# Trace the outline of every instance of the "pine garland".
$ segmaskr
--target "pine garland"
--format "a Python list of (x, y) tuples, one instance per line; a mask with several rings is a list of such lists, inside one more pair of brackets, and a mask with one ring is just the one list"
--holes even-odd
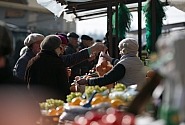
[[(152, 4), (151, 0), (149, 1), (148, 1), (146, 5), (142, 8), (144, 9), (142, 9), (145, 15), (146, 31), (146, 49), (150, 55), (151, 52), (152, 54)], [(156, 41), (157, 39), (161, 33), (163, 24), (163, 20), (166, 16), (166, 15), (164, 11), (162, 2), (159, 0), (155, 0), (156, 2)]]
[[(118, 7), (118, 41), (120, 41), (125, 38), (125, 35), (127, 31), (129, 31), (131, 23), (132, 17), (132, 15), (129, 10), (126, 6), (125, 4), (119, 4)], [(112, 21), (113, 29), (112, 27), (113, 31), (112, 32), (114, 36), (116, 33), (116, 13), (114, 13), (112, 17)]]

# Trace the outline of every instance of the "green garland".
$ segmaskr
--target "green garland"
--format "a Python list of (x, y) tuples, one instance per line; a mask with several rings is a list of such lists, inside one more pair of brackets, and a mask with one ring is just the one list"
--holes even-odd
[[(125, 38), (125, 35), (127, 31), (129, 31), (131, 23), (132, 15), (129, 10), (125, 5), (126, 4), (119, 4), (118, 7), (118, 41), (120, 41)], [(112, 28), (113, 30), (112, 31), (113, 35), (116, 35), (116, 13), (114, 13), (112, 17), (112, 22), (113, 28)]]
[[(146, 49), (150, 55), (152, 52), (152, 4), (151, 0), (142, 8), (144, 9), (142, 9), (145, 15), (146, 31)], [(159, 0), (155, 0), (156, 2), (156, 41), (157, 39), (161, 33), (163, 24), (163, 20), (165, 16), (166, 18), (166, 15), (164, 11), (162, 2)]]

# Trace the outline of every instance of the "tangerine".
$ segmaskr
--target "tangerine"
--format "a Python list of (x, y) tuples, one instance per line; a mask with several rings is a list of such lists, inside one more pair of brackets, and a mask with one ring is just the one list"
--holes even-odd
[(111, 103), (112, 107), (116, 108), (123, 103), (122, 100), (118, 99), (115, 99), (111, 100)]
[(74, 98), (73, 98), (70, 104), (73, 105), (80, 105), (80, 103), (82, 100), (82, 98), (80, 97), (76, 97)]
[(87, 103), (87, 100), (85, 99), (83, 99), (80, 103), (81, 106)]
[(58, 106), (56, 109), (56, 110), (58, 114), (62, 114), (64, 110), (63, 111), (63, 106)]
[(49, 116), (54, 116), (58, 115), (57, 112), (57, 110), (55, 109), (49, 109), (46, 115)]
[(102, 98), (104, 102), (111, 102), (111, 99), (109, 97), (105, 96), (102, 97)]
[(91, 105), (94, 105), (100, 103), (104, 101), (102, 97), (94, 97), (91, 102)]

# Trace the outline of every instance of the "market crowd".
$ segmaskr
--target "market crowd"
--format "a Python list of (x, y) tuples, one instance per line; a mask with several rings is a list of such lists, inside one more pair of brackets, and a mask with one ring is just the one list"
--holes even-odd
[[(37, 33), (32, 33), (27, 36), (24, 41), (25, 46), (21, 49), (20, 53), (20, 57), (17, 61), (12, 71), (7, 58), (12, 52), (12, 37), (3, 21), (0, 26), (1, 30), (0, 41), (0, 82), (1, 86), (0, 89), (7, 88), (2, 91), (0, 90), (0, 99), (4, 100), (7, 103), (12, 103), (16, 105), (27, 105), (21, 110), (24, 117), (30, 117), (29, 114), (24, 112), (31, 112), (31, 114), (37, 114), (26, 120), (33, 124), (34, 119), (39, 115), (38, 108), (37, 104), (44, 101), (49, 98), (53, 98), (60, 99), (66, 101), (66, 97), (70, 92), (70, 87), (76, 76), (80, 76), (84, 75), (90, 71), (97, 63), (98, 57), (102, 56), (114, 66), (110, 71), (103, 76), (89, 79), (82, 79), (78, 81), (78, 84), (98, 85), (102, 86), (117, 82), (125, 84), (127, 86), (142, 83), (146, 76), (143, 68), (143, 64), (137, 56), (138, 47), (137, 40), (130, 38), (126, 38), (119, 42), (118, 48), (120, 51), (121, 59), (115, 59), (104, 53), (105, 54), (98, 55), (101, 51), (106, 52), (108, 48), (100, 41), (96, 42), (93, 38), (87, 35), (83, 35), (80, 37), (75, 32), (71, 32), (67, 34), (59, 33), (49, 35), (45, 36), (41, 34)], [(0, 108), (7, 107), (3, 109), (6, 110), (9, 108), (7, 106), (11, 107), (13, 106), (4, 104)], [(4, 119), (4, 121), (0, 119), (0, 122), (4, 123), (4, 124), (12, 122)], [(12, 108), (16, 112), (13, 113), (10, 111), (9, 115), (15, 115), (14, 113), (19, 112)], [(2, 98), (7, 96), (8, 100), (4, 98)], [(16, 116), (12, 116), (12, 118), (17, 118)], [(17, 124), (22, 125), (22, 122)], [(17, 98), (21, 98), (18, 101)], [(21, 106), (17, 107), (21, 109)], [(28, 108), (31, 104), (32, 106)], [(23, 114), (28, 114), (24, 116)], [(80, 42), (78, 41), (80, 38)]]

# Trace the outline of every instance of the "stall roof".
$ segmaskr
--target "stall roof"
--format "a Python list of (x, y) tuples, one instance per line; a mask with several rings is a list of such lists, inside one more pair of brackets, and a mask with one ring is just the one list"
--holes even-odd
[[(84, 20), (88, 19), (101, 17), (103, 16), (107, 16), (107, 10), (108, 4), (111, 4), (113, 8), (114, 9), (117, 3), (122, 3), (126, 4), (130, 11), (137, 11), (138, 4), (138, 0), (94, 0), (83, 2), (70, 2), (70, 0), (67, 1), (68, 2), (64, 2), (64, 0), (57, 0), (57, 2), (61, 3), (61, 5), (67, 4), (66, 11), (65, 9), (66, 14), (73, 14), (80, 20)], [(146, 0), (141, 0), (141, 2), (146, 2)], [(73, 0), (71, 0), (71, 1), (75, 1)], [(112, 2), (109, 2), (110, 1)]]

